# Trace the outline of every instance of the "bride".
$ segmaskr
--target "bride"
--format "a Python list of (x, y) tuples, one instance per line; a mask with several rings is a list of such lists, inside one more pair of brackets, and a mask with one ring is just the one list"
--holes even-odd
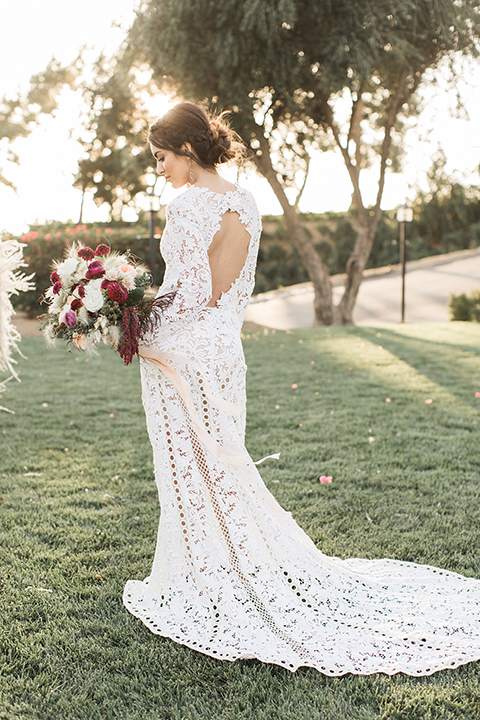
[(174, 188), (190, 187), (167, 206), (167, 223), (160, 246), (167, 267), (159, 296), (168, 296), (171, 302), (157, 317), (158, 321), (145, 333), (139, 350), (143, 401), (153, 454), (161, 511), (156, 550), (150, 575), (144, 581), (130, 580), (125, 587), (124, 602), (128, 610), (140, 619), (151, 631), (218, 659), (254, 658), (292, 670), (308, 665), (327, 675), (403, 672), (417, 677), (480, 659), (480, 581), (428, 566), (392, 560), (341, 559), (324, 556), (268, 491), (245, 448), (245, 362), (239, 333), (252, 289), (262, 222), (252, 194), (219, 176), (216, 167), (239, 156), (241, 147), (222, 117), (213, 118), (192, 103), (180, 103), (150, 127), (149, 142), (158, 170)]

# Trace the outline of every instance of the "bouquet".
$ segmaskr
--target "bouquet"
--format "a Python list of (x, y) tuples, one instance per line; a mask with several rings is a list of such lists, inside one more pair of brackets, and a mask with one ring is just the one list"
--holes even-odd
[(95, 345), (101, 342), (112, 345), (119, 353), (126, 365), (130, 364), (134, 354), (138, 353), (138, 340), (150, 318), (152, 311), (161, 305), (156, 301), (148, 301), (144, 299), (146, 289), (151, 284), (151, 277), (146, 267), (134, 262), (129, 252), (122, 254), (114, 252), (105, 244), (101, 244), (94, 250), (74, 242), (63, 261), (54, 262), (53, 271), (50, 277), (52, 284), (45, 293), (43, 300), (49, 304), (48, 312), (43, 317), (41, 329), (48, 342), (53, 344), (56, 338), (65, 339), (77, 349), (95, 351)]

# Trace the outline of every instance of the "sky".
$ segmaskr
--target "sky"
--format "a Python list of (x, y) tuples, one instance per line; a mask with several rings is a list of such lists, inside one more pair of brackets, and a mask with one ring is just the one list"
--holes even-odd
[[(0, 96), (15, 96), (19, 90), (27, 90), (31, 76), (44, 69), (53, 56), (64, 64), (74, 61), (82, 45), (92, 49), (92, 57), (103, 50), (109, 55), (120, 44), (133, 20), (138, 0), (82, 0), (81, 4), (61, 0), (18, 0), (4, 5), (0, 12)], [(0, 229), (16, 233), (24, 232), (30, 223), (48, 220), (78, 220), (81, 192), (72, 188), (72, 181), (82, 149), (69, 133), (77, 125), (82, 108), (80, 98), (70, 91), (63, 92), (56, 117), (46, 117), (28, 138), (15, 140), (14, 149), (20, 155), (21, 165), (4, 166), (4, 171), (17, 187), (17, 193), (0, 185)], [(480, 142), (477, 131), (480, 126), (480, 63), (476, 61), (469, 64), (457, 86), (467, 109), (468, 119), (451, 117), (456, 104), (455, 93), (448, 89), (442, 75), (437, 75), (437, 83), (425, 91), (425, 107), (418, 120), (405, 136), (407, 159), (402, 174), (388, 176), (382, 205), (384, 209), (392, 209), (415, 195), (416, 187), (425, 185), (425, 173), (437, 148), (442, 146), (448, 159), (447, 171), (468, 182), (479, 184)], [(314, 212), (347, 210), (351, 200), (351, 188), (346, 170), (338, 154), (324, 153), (313, 160), (306, 188), (300, 204), (300, 210)], [(280, 207), (266, 181), (254, 176), (240, 179), (255, 195), (262, 214), (281, 214)], [(84, 221), (107, 220), (107, 211), (96, 207), (87, 194), (84, 211)], [(366, 171), (363, 188), (366, 202), (373, 203), (376, 186), (375, 178)], [(151, 107), (152, 115), (161, 114), (168, 106), (158, 97)], [(168, 189), (162, 196), (162, 203), (171, 199), (173, 193)]]

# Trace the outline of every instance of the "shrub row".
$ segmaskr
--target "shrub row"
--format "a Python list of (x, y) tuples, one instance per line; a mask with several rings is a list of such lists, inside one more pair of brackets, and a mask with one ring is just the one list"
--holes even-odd
[[(108, 224), (76, 225), (58, 223), (34, 227), (21, 238), (27, 245), (24, 255), (27, 266), (25, 273), (35, 272), (35, 289), (27, 293), (23, 293), (14, 299), (16, 309), (26, 311), (32, 318), (46, 309), (40, 303), (40, 298), (50, 284), (49, 278), (53, 260), (60, 259), (69, 245), (75, 240), (94, 247), (100, 242), (105, 242), (118, 251), (123, 252), (128, 249), (141, 261), (149, 267), (149, 239), (145, 222), (141, 221), (133, 225), (120, 222)], [(308, 274), (291, 242), (282, 217), (266, 216), (260, 247), (255, 288), (254, 292), (259, 293), (307, 281)], [(313, 243), (332, 275), (345, 272), (346, 263), (355, 245), (356, 233), (351, 219), (347, 214), (326, 213), (322, 215), (306, 214), (301, 219)], [(424, 220), (419, 212), (419, 220), (408, 225), (407, 256), (410, 260), (455, 250), (480, 246), (480, 219), (467, 227), (452, 228), (438, 239), (438, 233), (429, 236)], [(394, 212), (384, 212), (380, 221), (367, 267), (373, 268), (399, 263), (398, 225)], [(157, 244), (155, 284), (160, 284), (164, 273), (164, 264), (159, 252)], [(159, 239), (164, 222), (160, 221), (155, 233)]]

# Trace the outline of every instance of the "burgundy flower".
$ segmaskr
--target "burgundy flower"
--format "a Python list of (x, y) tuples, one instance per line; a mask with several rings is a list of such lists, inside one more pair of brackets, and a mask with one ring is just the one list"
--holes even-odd
[(117, 302), (121, 303), (126, 301), (128, 297), (128, 290), (124, 286), (114, 280), (108, 287), (107, 292), (110, 299)]
[(93, 250), (89, 247), (83, 247), (78, 250), (77, 254), (78, 256), (86, 261), (88, 261), (92, 260), (95, 256), (95, 254)]
[(85, 290), (83, 285), (81, 284), (79, 284), (78, 287), (78, 294), (80, 297), (81, 298), (85, 297)]
[(58, 294), (60, 291), (62, 287), (62, 285), (60, 281), (58, 281), (54, 283), (53, 288), (53, 292), (54, 294)]
[(71, 302), (71, 309), (74, 311), (78, 310), (79, 308), (83, 306), (83, 303), (81, 299), (77, 298)]
[(104, 290), (108, 288), (112, 281), (108, 280), (109, 279), (104, 279), (101, 284), (101, 289)]
[(88, 280), (102, 277), (105, 273), (105, 269), (100, 261), (95, 260), (89, 264), (86, 274), (86, 279)]
[(99, 256), (99, 257), (107, 255), (110, 253), (110, 247), (105, 244), (101, 243), (102, 244), (99, 244), (95, 250), (95, 256)]
[(77, 319), (75, 314), (76, 313), (71, 310), (70, 310), (65, 314), (64, 319), (65, 324), (69, 326), (69, 327), (73, 327), (76, 323)]
[(59, 272), (53, 271), (50, 276), (50, 280), (52, 284), (53, 284), (60, 281), (60, 277), (58, 273)]

